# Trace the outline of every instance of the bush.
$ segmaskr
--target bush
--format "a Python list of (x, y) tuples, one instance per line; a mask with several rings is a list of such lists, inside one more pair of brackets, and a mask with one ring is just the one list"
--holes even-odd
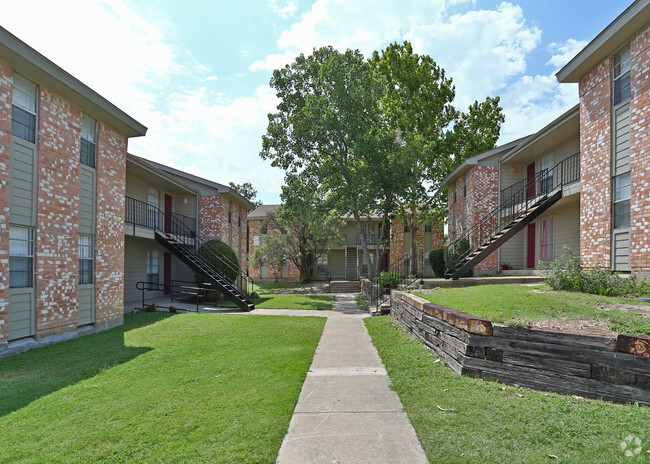
[(178, 310), (179, 309), (175, 306), (171, 305), (170, 307), (169, 305), (169, 309), (168, 307), (170, 313), (176, 313)]
[[(459, 240), (448, 245), (444, 254), (445, 264), (445, 270), (449, 270), (455, 266), (461, 259), (467, 255), (470, 249), (469, 239), (464, 238)], [(468, 270), (464, 276), (469, 277), (473, 276), (473, 269)]]
[[(235, 253), (232, 248), (223, 242), (216, 240), (210, 240), (201, 245), (198, 251), (199, 255), (221, 274), (225, 276), (229, 281), (230, 283), (234, 283), (239, 274), (239, 262)], [(218, 259), (217, 256), (220, 256), (231, 262), (230, 266)], [(197, 278), (198, 281), (202, 280)]]
[(438, 250), (433, 250), (428, 254), (429, 261), (435, 277), (440, 278), (444, 277), (445, 269), (446, 271), (445, 260), (445, 253), (444, 249), (436, 249)]
[(547, 265), (540, 261), (538, 267), (546, 283), (552, 288), (556, 290), (575, 291), (606, 296), (631, 295), (640, 296), (650, 294), (650, 285), (645, 281), (639, 282), (634, 275), (626, 278), (611, 270), (597, 265), (593, 268), (583, 269), (580, 257), (571, 251), (565, 244), (562, 256)]
[(155, 303), (150, 303), (144, 307), (144, 311), (147, 312), (156, 312), (157, 308)]
[(392, 272), (381, 272), (379, 276), (373, 278), (373, 282), (377, 283), (380, 288), (396, 288), (405, 281), (402, 276), (396, 273)]

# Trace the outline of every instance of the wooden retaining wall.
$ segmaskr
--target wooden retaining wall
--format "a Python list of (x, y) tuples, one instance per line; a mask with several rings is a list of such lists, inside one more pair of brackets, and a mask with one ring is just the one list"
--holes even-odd
[(620, 335), (616, 337), (573, 335), (499, 324), (432, 303), (406, 292), (393, 291), (391, 297), (391, 314), (400, 324), (444, 359), (457, 373), (522, 386), (620, 402), (635, 402), (650, 406), (650, 337)]

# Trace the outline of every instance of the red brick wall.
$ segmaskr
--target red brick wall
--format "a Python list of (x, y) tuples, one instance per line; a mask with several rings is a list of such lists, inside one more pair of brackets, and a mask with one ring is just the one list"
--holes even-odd
[(8, 267), (9, 239), (8, 223), (9, 219), (9, 175), (11, 120), (12, 82), (12, 69), (0, 61), (0, 343), (6, 343), (8, 335), (8, 303), (9, 271)]
[(632, 40), (630, 45), (631, 67), (631, 103), (630, 107), (631, 125), (631, 138), (630, 142), (631, 160), (631, 183), (633, 187), (631, 197), (631, 244), (630, 255), (632, 271), (646, 273), (650, 272), (650, 126), (648, 118), (650, 117), (650, 25)]
[(77, 309), (78, 253), (79, 163), (81, 114), (79, 109), (44, 88), (39, 88), (38, 176), (35, 248), (35, 271), (36, 325), (37, 335), (73, 329), (77, 327), (78, 313)]
[[(222, 195), (218, 194), (214, 195), (199, 195), (199, 232), (203, 240), (219, 240), (229, 245), (238, 257), (240, 263), (240, 267), (244, 267), (244, 263), (246, 256), (246, 234), (247, 212), (243, 206), (229, 200)], [(230, 205), (232, 205), (232, 223), (229, 225), (228, 216)], [(239, 250), (239, 239), (241, 233), (241, 256), (238, 254)], [(229, 241), (229, 226), (232, 226), (232, 233)], [(238, 221), (238, 215), (241, 215), (241, 221)]]
[(261, 279), (261, 271), (260, 266), (255, 266), (252, 261), (255, 250), (259, 245), (255, 247), (254, 241), (254, 237), (261, 237), (261, 224), (262, 220), (252, 220), (248, 222), (249, 230), (249, 239), (248, 246), (249, 250), (248, 257), (248, 271), (250, 276), (254, 279)]
[[(404, 244), (404, 220), (400, 219), (396, 219), (391, 222), (390, 253), (390, 263), (393, 263), (402, 258), (406, 252), (410, 251), (410, 241)], [(443, 247), (444, 241), (444, 224), (441, 222), (432, 224), (431, 241), (430, 249), (435, 250)], [(417, 249), (420, 250), (423, 246), (425, 238), (425, 226), (421, 224), (418, 228), (416, 237)]]
[(391, 264), (402, 258), (404, 254), (404, 250), (405, 246), (404, 241), (404, 220), (400, 219), (396, 219), (391, 222), (390, 245), (390, 260), (389, 264)]
[[(467, 173), (467, 220), (466, 224), (468, 229), (480, 223), (498, 204), (498, 166), (475, 166)], [(499, 269), (498, 256), (498, 252), (495, 251), (473, 268), (476, 270), (493, 270), (495, 271)]]
[(606, 267), (610, 267), (611, 231), (611, 117), (611, 56), (597, 66), (581, 79), (579, 84), (580, 104), (581, 195), (580, 202), (580, 252), (585, 266), (593, 266), (598, 263)]
[(97, 141), (97, 188), (95, 255), (96, 319), (97, 323), (122, 320), (124, 311), (124, 215), (127, 138), (110, 127), (100, 122), (98, 126)]

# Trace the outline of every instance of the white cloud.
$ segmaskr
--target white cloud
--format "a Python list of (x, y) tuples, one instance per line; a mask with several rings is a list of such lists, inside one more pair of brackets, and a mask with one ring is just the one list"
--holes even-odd
[(293, 15), (297, 7), (296, 5), (297, 1), (295, 0), (286, 0), (282, 6), (279, 0), (269, 0), (268, 2), (272, 12), (277, 15), (283, 18), (287, 18)]
[(574, 39), (569, 39), (562, 43), (551, 43), (548, 47), (550, 51), (557, 51), (558, 53), (552, 56), (550, 60), (545, 64), (555, 66), (556, 70), (560, 69), (574, 57), (587, 45), (588, 41), (578, 41)]

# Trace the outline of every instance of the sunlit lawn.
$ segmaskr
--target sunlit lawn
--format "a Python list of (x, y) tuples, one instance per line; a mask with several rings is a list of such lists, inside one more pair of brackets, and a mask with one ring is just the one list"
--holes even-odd
[(127, 316), (125, 325), (105, 332), (42, 348), (0, 360), (0, 462), (66, 463), (71, 462), (146, 462), (151, 463), (190, 462), (274, 462), (325, 323), (325, 318), (234, 315), (139, 313)]

